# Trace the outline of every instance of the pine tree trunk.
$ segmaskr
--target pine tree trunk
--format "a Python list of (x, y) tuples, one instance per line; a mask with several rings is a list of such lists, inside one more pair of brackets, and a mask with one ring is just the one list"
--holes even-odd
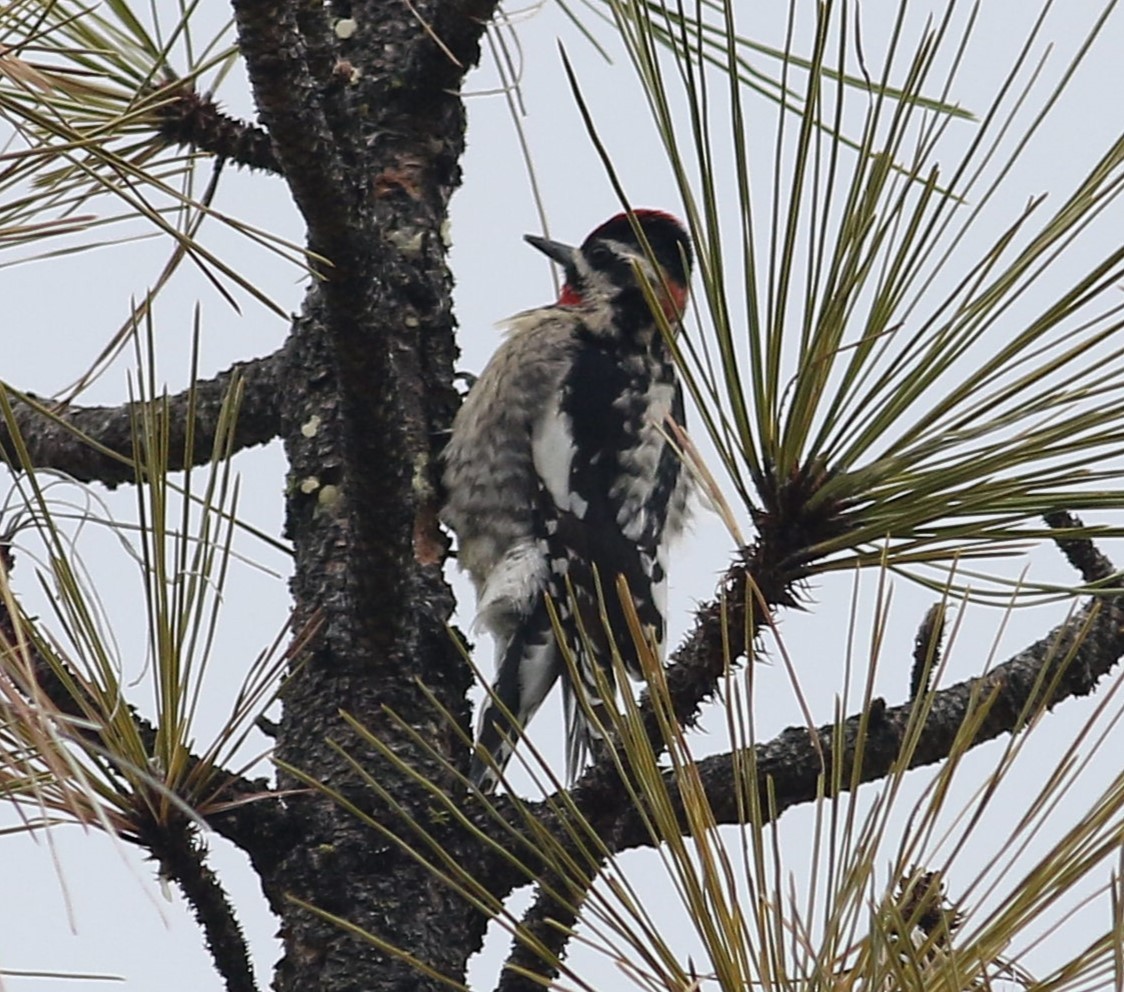
[(385, 743), (399, 760), (455, 790), (451, 777), (390, 716), (418, 732), (444, 758), (463, 768), (468, 757), (445, 717), (426, 700), (423, 685), (467, 725), (466, 691), (471, 676), (446, 628), (454, 603), (442, 575), (443, 540), (438, 529), (435, 457), (455, 409), (453, 316), (443, 231), (464, 145), (464, 109), (458, 94), (463, 71), (477, 60), (478, 40), (492, 4), (354, 3), (343, 27), (321, 17), (321, 8), (291, 3), (280, 18), (273, 4), (241, 1), (234, 4), (240, 40), (263, 122), (272, 135), (276, 156), (309, 227), (309, 247), (323, 279), (313, 286), (289, 343), (283, 430), (290, 471), (286, 489), (288, 535), (295, 549), (294, 629), (315, 631), (286, 683), (277, 746), (282, 788), (305, 787), (288, 766), (329, 787), (345, 804), (310, 789), (287, 800), (298, 826), (280, 840), (276, 863), (264, 885), (283, 915), (284, 956), (275, 979), (279, 990), (436, 989), (444, 986), (293, 900), (341, 917), (459, 980), (487, 921), (346, 803), (400, 835), (403, 821), (363, 778), (369, 774), (398, 806), (439, 835), (445, 829), (449, 852), (472, 858), (453, 828), (429, 820), (427, 797), (411, 778), (364, 743), (340, 715), (346, 712)]

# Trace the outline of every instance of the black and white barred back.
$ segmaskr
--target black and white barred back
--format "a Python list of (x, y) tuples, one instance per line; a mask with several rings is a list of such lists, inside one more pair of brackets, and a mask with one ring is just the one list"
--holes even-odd
[[(599, 707), (595, 668), (611, 681), (614, 646), (632, 676), (641, 673), (616, 579), (623, 575), (638, 617), (650, 641), (660, 648), (664, 639), (668, 542), (684, 529), (690, 488), (688, 476), (667, 437), (669, 419), (684, 424), (682, 395), (666, 345), (636, 275), (640, 271), (674, 326), (683, 312), (691, 259), (690, 241), (678, 223), (659, 211), (635, 212), (652, 254), (643, 249), (626, 215), (617, 216), (594, 231), (577, 250), (538, 238), (527, 239), (565, 267), (566, 283), (558, 303), (522, 313), (508, 322), (509, 334), (471, 390), (457, 416), (444, 458), (447, 499), (441, 518), (457, 533), (459, 563), (472, 576), (478, 595), (477, 624), (493, 634), (497, 651), (494, 696), (483, 707), (471, 776), (481, 789), (491, 790), (510, 757), (518, 731), (529, 721), (561, 675), (567, 716), (567, 765), (571, 780), (580, 768), (593, 733), (580, 704)], [(573, 683), (552, 626), (548, 600), (552, 601), (580, 679)]]

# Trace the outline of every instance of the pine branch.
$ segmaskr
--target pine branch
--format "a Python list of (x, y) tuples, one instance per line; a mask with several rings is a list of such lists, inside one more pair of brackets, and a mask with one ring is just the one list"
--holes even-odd
[(222, 977), (229, 992), (258, 992), (245, 935), (224, 889), (216, 876), (206, 863), (206, 848), (196, 835), (194, 827), (187, 819), (172, 823), (150, 823), (142, 833), (139, 841), (159, 863), (161, 873), (180, 888), (203, 932), (206, 945), (218, 972)]
[(170, 99), (155, 110), (158, 123), (157, 132), (169, 143), (211, 153), (235, 165), (276, 174), (281, 174), (281, 168), (274, 154), (269, 134), (264, 129), (224, 113), (210, 93), (200, 93), (177, 82), (166, 89)]
[[(1068, 699), (1089, 695), (1124, 656), (1124, 594), (1098, 596), (1066, 623), (979, 678), (970, 679), (932, 694), (931, 709), (909, 759), (909, 769), (944, 761), (955, 748), (975, 747), (1007, 733), (1017, 733), (1036, 715)], [(768, 795), (778, 815), (795, 805), (814, 800), (823, 781), (842, 781), (844, 790), (888, 776), (898, 762), (915, 702), (889, 708), (876, 699), (869, 713), (849, 716), (842, 728), (843, 749), (837, 754), (834, 749), (838, 729), (832, 723), (817, 728), (818, 747), (805, 727), (789, 728), (769, 743), (756, 746), (752, 756), (744, 752), (739, 759), (755, 761), (762, 800)], [(698, 769), (718, 824), (739, 823), (733, 756), (725, 753), (699, 761)], [(613, 853), (637, 846), (650, 846), (652, 841), (644, 822), (634, 809), (619, 819), (610, 835)], [(956, 741), (966, 721), (979, 719), (979, 726), (970, 744)], [(666, 782), (678, 810), (683, 810), (677, 787), (669, 776)], [(856, 767), (858, 744), (862, 751), (862, 767)]]
[[(204, 817), (209, 826), (247, 854), (262, 878), (263, 888), (274, 909), (279, 907), (279, 894), (272, 891), (270, 880), (277, 861), (292, 839), (295, 827), (279, 802), (270, 798), (271, 788), (265, 779), (248, 779), (208, 765), (208, 777), (222, 781), (222, 786), (213, 792), (209, 805), (220, 808)], [(34, 685), (22, 685), (18, 675), (13, 679), (30, 701), (39, 695), (47, 700), (61, 716), (74, 718), (66, 727), (69, 734), (89, 740), (111, 759), (114, 753), (112, 742), (104, 740), (88, 718), (97, 709), (92, 699), (85, 704), (80, 694), (81, 680), (74, 677), (64, 678), (58, 668), (58, 662), (49, 660), (36, 650), (30, 638), (20, 636), (18, 625), (24, 622), (20, 617), (13, 617), (0, 598), (0, 647), (21, 644), (30, 664)], [(129, 706), (129, 713), (146, 753), (154, 753), (159, 729)], [(9, 544), (0, 540), (0, 571), (7, 580), (16, 562)], [(190, 754), (186, 760), (186, 779), (190, 779), (204, 761)]]
[(1081, 529), (1083, 525), (1080, 519), (1065, 511), (1058, 510), (1044, 515), (1045, 522), (1056, 531), (1054, 541), (1067, 560), (1081, 575), (1085, 582), (1091, 584), (1105, 581), (1115, 574), (1115, 568), (1112, 562), (1098, 550), (1091, 540), (1083, 537), (1077, 538), (1070, 536), (1071, 531)]
[(913, 666), (911, 671), (909, 699), (914, 699), (928, 691), (932, 674), (939, 666), (946, 619), (946, 609), (944, 603), (936, 603), (928, 610), (920, 625), (914, 641)]
[(234, 0), (233, 9), (240, 48), (247, 67), (260, 117), (271, 137), (276, 159), (308, 228), (308, 247), (336, 267), (347, 266), (354, 254), (356, 222), (344, 158), (326, 114), (324, 89), (308, 67), (310, 50), (302, 33), (311, 31), (319, 39), (327, 33), (326, 11), (308, 8), (298, 22), (295, 4), (278, 4), (264, 0)]
[[(1124, 592), (1094, 597), (1076, 616), (985, 675), (933, 693), (927, 702), (931, 707), (907, 767), (915, 768), (943, 761), (957, 748), (973, 747), (1023, 728), (1036, 714), (1064, 700), (1092, 693), (1100, 679), (1124, 658)], [(739, 767), (755, 766), (762, 814), (767, 821), (796, 805), (812, 801), (823, 791), (823, 783), (840, 782), (844, 791), (889, 776), (899, 760), (916, 701), (891, 708), (876, 698), (867, 712), (850, 715), (841, 727), (829, 723), (816, 729), (814, 739), (805, 726), (789, 728), (772, 741), (735, 756), (727, 752), (698, 762), (699, 774), (717, 825), (744, 823)], [(616, 803), (598, 778), (607, 774), (598, 763), (571, 794), (577, 811), (575, 825), (567, 825), (564, 804), (528, 804), (522, 813), (496, 802), (506, 821), (518, 831), (528, 815), (537, 818), (545, 835), (577, 837), (592, 828), (611, 854), (656, 843), (643, 813), (631, 805), (628, 790), (618, 787)], [(676, 713), (695, 714), (704, 682), (696, 675), (725, 663), (724, 642), (738, 643), (745, 633), (745, 596), (738, 604), (728, 594), (724, 608), (721, 599), (700, 609), (694, 631), (675, 655), (676, 661), (695, 676), (673, 681), (674, 664), (667, 674)], [(542, 988), (541, 980), (524, 977), (516, 968), (555, 978), (558, 969), (543, 966), (543, 957), (561, 959), (576, 919), (577, 897), (564, 907), (540, 891), (522, 923), (549, 953), (530, 951), (523, 942), (515, 942), (499, 984), (500, 992), (531, 992)], [(499, 858), (487, 871), (491, 892), (501, 899), (527, 880), (526, 870), (537, 876), (550, 870), (530, 846), (518, 852), (521, 869)], [(1103, 580), (1116, 573), (1112, 564), (1089, 540), (1057, 537), (1069, 557), (1083, 562), (1082, 573), (1088, 581)], [(681, 793), (673, 773), (666, 773), (665, 786), (684, 833), (688, 828)], [(510, 846), (510, 830), (481, 815), (477, 827)], [(1080, 521), (1065, 513), (1046, 517), (1051, 526), (1064, 529), (1082, 527)], [(978, 720), (977, 732), (969, 745), (957, 740), (964, 724)], [(736, 569), (727, 575), (724, 588), (736, 590)], [(661, 737), (648, 739), (658, 753), (664, 749)]]
[[(60, 407), (52, 410), (50, 401), (21, 396), (9, 389), (15, 424), (33, 467), (59, 471), (80, 482), (99, 482), (110, 488), (137, 481), (133, 460), (133, 431), (139, 404), (127, 403), (113, 407)], [(280, 434), (280, 397), (284, 382), (284, 348), (269, 356), (235, 365), (210, 379), (198, 382), (193, 388), (170, 397), (167, 402), (170, 421), (168, 468), (173, 471), (187, 467), (183, 459), (190, 427), (193, 436), (191, 464), (209, 462), (224, 400), (237, 376), (241, 381), (243, 394), (231, 444), (233, 452), (268, 442)], [(0, 417), (0, 461), (18, 469), (22, 467), (7, 423)], [(194, 424), (189, 424), (189, 412), (194, 404)]]

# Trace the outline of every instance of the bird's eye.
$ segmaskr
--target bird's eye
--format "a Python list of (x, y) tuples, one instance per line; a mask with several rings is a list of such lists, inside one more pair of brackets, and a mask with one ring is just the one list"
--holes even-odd
[(586, 253), (587, 259), (591, 265), (597, 268), (602, 268), (611, 265), (615, 258), (613, 251), (604, 242), (598, 242), (589, 247)]

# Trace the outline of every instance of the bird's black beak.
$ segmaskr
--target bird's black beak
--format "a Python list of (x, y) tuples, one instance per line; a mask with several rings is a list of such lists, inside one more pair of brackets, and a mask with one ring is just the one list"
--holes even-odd
[(576, 249), (571, 246), (535, 235), (528, 234), (523, 237), (526, 242), (537, 249), (562, 266), (567, 269), (572, 268), (573, 260)]

